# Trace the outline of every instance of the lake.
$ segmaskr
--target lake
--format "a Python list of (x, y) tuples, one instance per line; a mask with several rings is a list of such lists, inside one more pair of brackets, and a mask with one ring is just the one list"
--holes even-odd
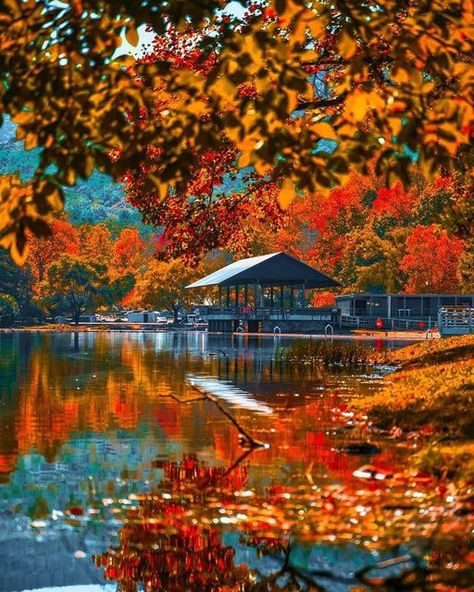
[[(345, 447), (368, 439), (364, 424), (356, 423), (347, 408), (348, 399), (369, 394), (380, 386), (380, 375), (377, 371), (297, 367), (279, 360), (279, 353), (291, 340), (277, 337), (224, 336), (195, 333), (0, 333), (0, 588), (1, 592), (60, 588), (65, 592), (94, 592), (99, 590), (202, 591), (318, 590), (347, 592), (355, 587), (370, 589), (372, 577), (396, 576), (405, 569), (422, 571), (433, 530), (418, 503), (432, 504), (437, 494), (409, 485), (411, 505), (406, 503), (407, 483), (389, 488), (382, 482), (354, 477), (353, 472), (362, 465), (375, 464), (381, 472), (402, 472), (410, 446), (402, 446), (381, 434), (375, 444), (381, 449), (377, 455), (349, 454)], [(394, 347), (390, 342), (366, 342), (367, 347)], [(364, 574), (364, 569), (390, 559), (387, 565), (382, 564)], [(252, 450), (247, 437), (263, 445)]]

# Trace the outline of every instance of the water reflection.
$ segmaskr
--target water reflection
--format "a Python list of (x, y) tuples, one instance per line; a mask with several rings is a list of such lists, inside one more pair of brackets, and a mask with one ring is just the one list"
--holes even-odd
[[(0, 530), (0, 563), (8, 567), (0, 573), (0, 590), (7, 591), (74, 584), (103, 584), (108, 580), (118, 581), (120, 590), (208, 590), (212, 591), (325, 589), (346, 591), (362, 581), (353, 578), (357, 570), (384, 558), (403, 555), (406, 544), (417, 557), (425, 558), (425, 546), (412, 543), (414, 538), (433, 541), (434, 533), (417, 515), (419, 503), (438, 504), (437, 491), (423, 493), (408, 514), (402, 511), (395, 529), (391, 515), (382, 510), (383, 504), (394, 506), (393, 496), (404, 499), (407, 483), (390, 491), (363, 485), (351, 476), (362, 458), (338, 452), (345, 444), (362, 436), (340, 419), (348, 397), (368, 392), (378, 386), (372, 377), (324, 370), (307, 372), (275, 360), (275, 350), (286, 345), (285, 339), (211, 336), (200, 334), (81, 333), (56, 335), (0, 334)], [(265, 450), (243, 451), (236, 428), (212, 401), (194, 399), (201, 393), (212, 393), (255, 438), (270, 445)], [(403, 451), (384, 441), (376, 465), (394, 470), (403, 467)], [(456, 528), (446, 545), (460, 557), (465, 552)], [(389, 572), (396, 576), (405, 565), (399, 564)], [(445, 549), (438, 556), (441, 567), (445, 565)], [(99, 570), (90, 560), (94, 554)]]
[(229, 381), (225, 381), (221, 379), (207, 376), (200, 377), (192, 374), (187, 374), (186, 379), (187, 383), (198, 391), (208, 395), (212, 395), (223, 400), (232, 406), (257, 413), (264, 414), (272, 414), (272, 408), (254, 399), (252, 394), (239, 388)]
[[(240, 462), (227, 469), (203, 466), (193, 454), (178, 462), (164, 462), (159, 465), (164, 474), (152, 493), (130, 496), (128, 502), (133, 507), (116, 507), (125, 517), (119, 537), (119, 543), (95, 558), (96, 566), (103, 567), (106, 579), (117, 581), (119, 591), (129, 592), (141, 589), (150, 591), (219, 592), (228, 591), (251, 592), (301, 591), (306, 590), (343, 592), (372, 588), (395, 591), (408, 590), (450, 590), (443, 585), (469, 583), (469, 568), (458, 569), (454, 576), (428, 568), (422, 552), (437, 546), (436, 559), (443, 568), (452, 560), (452, 553), (457, 551), (459, 559), (469, 555), (469, 545), (451, 536), (437, 537), (438, 526), (431, 524), (431, 532), (423, 532), (429, 542), (420, 540), (411, 516), (399, 519), (397, 525), (391, 524), (390, 514), (386, 511), (387, 525), (380, 522), (385, 494), (379, 492), (382, 499), (374, 503), (374, 492), (358, 492), (357, 496), (342, 490), (323, 491), (316, 488), (270, 487), (260, 492), (248, 486), (249, 469)], [(403, 522), (406, 544), (397, 539)]]
[[(364, 388), (363, 383), (351, 384), (347, 376), (335, 378), (325, 372), (313, 373), (310, 383), (306, 375), (273, 361), (273, 340), (265, 341), (257, 351), (241, 341), (233, 344), (219, 337), (206, 339), (203, 334), (143, 334), (115, 334), (29, 335), (2, 335), (0, 356), (3, 364), (0, 417), (3, 429), (0, 439), (0, 468), (4, 482), (14, 469), (18, 459), (35, 451), (51, 464), (74, 433), (106, 434), (143, 431), (167, 446), (171, 439), (177, 452), (197, 452), (212, 446), (218, 459), (232, 461), (239, 453), (237, 434), (209, 403), (201, 402), (191, 406), (181, 406), (166, 397), (173, 395), (183, 400), (194, 398), (198, 389), (212, 391), (235, 408), (238, 418), (266, 440), (274, 440), (271, 435), (278, 431), (279, 445), (271, 452), (293, 448), (295, 458), (301, 457), (300, 440), (294, 431), (313, 441), (317, 425), (330, 422), (329, 412), (345, 389)], [(254, 413), (275, 414), (275, 423), (269, 423)], [(217, 351), (225, 351), (225, 358), (208, 355)], [(287, 412), (296, 409), (289, 422)]]

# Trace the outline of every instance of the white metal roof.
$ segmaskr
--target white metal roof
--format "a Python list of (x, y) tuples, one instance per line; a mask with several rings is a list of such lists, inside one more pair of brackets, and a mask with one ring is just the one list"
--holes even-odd
[(187, 286), (187, 288), (196, 288), (215, 285), (225, 286), (253, 284), (255, 283), (269, 286), (286, 285), (304, 285), (309, 288), (315, 288), (336, 287), (341, 285), (333, 279), (292, 256), (282, 252), (277, 252), (269, 254), (239, 260)]
[(226, 280), (263, 262), (279, 254), (278, 252), (265, 255), (242, 259), (234, 262), (187, 286), (187, 288), (194, 288), (220, 284)]

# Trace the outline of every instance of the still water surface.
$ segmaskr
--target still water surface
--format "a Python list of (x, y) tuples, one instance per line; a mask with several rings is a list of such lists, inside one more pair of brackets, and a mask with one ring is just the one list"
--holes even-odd
[[(400, 555), (411, 541), (388, 537), (381, 545), (375, 544), (384, 535), (383, 515), (366, 525), (364, 505), (357, 505), (358, 488), (362, 487), (352, 474), (359, 465), (376, 462), (378, 467), (396, 470), (402, 466), (405, 450), (384, 441), (376, 458), (342, 453), (344, 446), (365, 437), (359, 428), (353, 429), (345, 413), (348, 397), (366, 394), (379, 387), (380, 377), (365, 371), (304, 370), (277, 361), (278, 349), (289, 344), (284, 338), (231, 337), (192, 333), (80, 333), (76, 334), (0, 334), (0, 590), (4, 592), (72, 586), (75, 591), (121, 590), (182, 591), (305, 590), (316, 581), (321, 590), (347, 591), (352, 589), (354, 572), (381, 559)], [(266, 444), (265, 448), (249, 451), (225, 410), (253, 438)], [(376, 487), (363, 495), (380, 496)], [(203, 400), (206, 393), (219, 402)]]

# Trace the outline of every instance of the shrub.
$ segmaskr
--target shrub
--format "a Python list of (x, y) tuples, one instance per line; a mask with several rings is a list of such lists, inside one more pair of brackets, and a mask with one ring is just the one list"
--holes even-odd
[(7, 326), (12, 324), (17, 317), (19, 313), (19, 308), (17, 303), (15, 299), (9, 295), (0, 292), (0, 326)]
[(289, 362), (296, 362), (300, 364), (313, 365), (335, 365), (348, 366), (367, 365), (375, 362), (374, 352), (358, 343), (353, 342), (347, 343), (340, 341), (336, 341), (322, 339), (318, 340), (312, 340), (298, 341), (294, 343), (286, 350), (282, 350), (280, 354), (280, 359)]

